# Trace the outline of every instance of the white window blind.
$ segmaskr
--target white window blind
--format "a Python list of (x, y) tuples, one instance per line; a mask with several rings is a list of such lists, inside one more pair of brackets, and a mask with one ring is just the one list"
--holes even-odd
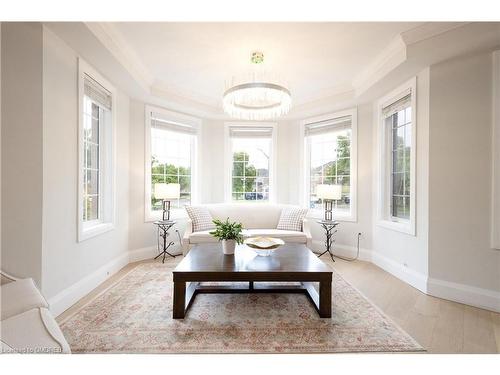
[(382, 111), (383, 117), (386, 118), (391, 116), (411, 106), (411, 91), (408, 91), (408, 92), (405, 96), (393, 103), (383, 108)]
[(269, 127), (230, 127), (229, 132), (231, 138), (271, 138), (272, 136), (273, 128)]
[(178, 122), (171, 119), (167, 119), (166, 117), (159, 113), (155, 112), (151, 112), (151, 127), (157, 129), (168, 130), (181, 133), (190, 134), (196, 134), (197, 132), (196, 127), (190, 125), (182, 122)]
[(352, 124), (352, 120), (351, 116), (342, 116), (344, 117), (334, 118), (318, 122), (306, 124), (305, 129), (305, 135), (308, 136), (324, 134), (332, 132), (332, 131), (350, 129)]
[(112, 94), (106, 89), (91, 77), (85, 73), (84, 78), (84, 95), (88, 97), (100, 106), (106, 108), (107, 110), (111, 110), (112, 104)]

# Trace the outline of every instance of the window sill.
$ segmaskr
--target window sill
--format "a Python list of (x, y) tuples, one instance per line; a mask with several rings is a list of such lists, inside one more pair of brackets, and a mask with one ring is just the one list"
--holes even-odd
[(385, 220), (378, 220), (377, 223), (378, 226), (395, 231), (403, 233), (410, 235), (415, 236), (415, 227), (413, 223), (409, 222), (400, 222)]
[[(105, 233), (114, 229), (114, 224), (109, 222), (107, 223), (101, 223), (93, 225), (83, 229), (79, 232), (78, 241), (79, 242), (81, 242), (97, 236), (101, 234)], [(82, 227), (85, 224), (81, 223)]]

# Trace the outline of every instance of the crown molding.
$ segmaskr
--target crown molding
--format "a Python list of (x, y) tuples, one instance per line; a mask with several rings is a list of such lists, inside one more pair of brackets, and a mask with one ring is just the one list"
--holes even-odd
[(464, 26), (472, 22), (427, 22), (423, 24), (407, 31), (401, 33), (401, 37), (404, 43), (408, 46), (434, 37), (457, 28)]
[(129, 73), (144, 90), (149, 93), (151, 90), (151, 86), (154, 80), (153, 76), (145, 66), (139, 57), (122, 36), (119, 31), (117, 31), (113, 24), (108, 22), (84, 22), (85, 25), (104, 46)]
[(400, 34), (398, 36), (391, 41), (387, 47), (383, 49), (379, 55), (359, 74), (353, 79), (353, 86), (357, 96), (359, 96), (384, 77), (391, 71), (407, 60), (407, 51), (406, 46)]

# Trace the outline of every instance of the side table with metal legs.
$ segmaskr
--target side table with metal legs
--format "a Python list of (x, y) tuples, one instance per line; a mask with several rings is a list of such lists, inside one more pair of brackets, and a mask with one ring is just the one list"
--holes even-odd
[[(179, 254), (175, 255), (168, 251), (169, 247), (174, 245), (174, 241), (169, 241), (167, 244), (167, 239), (170, 235), (169, 231), (176, 223), (176, 221), (164, 220), (166, 221), (160, 220), (162, 221), (155, 221), (154, 223), (157, 227), (157, 246), (159, 253), (154, 259), (156, 259), (163, 255), (162, 262), (163, 264), (167, 255), (174, 258)], [(177, 234), (179, 239), (179, 244), (181, 244), (180, 232), (176, 229)]]
[(335, 262), (334, 257), (334, 255), (332, 251), (332, 245), (334, 241), (333, 235), (337, 232), (336, 226), (337, 227), (340, 223), (336, 221), (332, 221), (320, 220), (321, 221), (317, 221), (323, 228), (325, 232), (326, 239), (325, 240), (325, 244), (326, 250), (322, 253), (317, 256), (320, 257), (328, 252), (333, 262)]

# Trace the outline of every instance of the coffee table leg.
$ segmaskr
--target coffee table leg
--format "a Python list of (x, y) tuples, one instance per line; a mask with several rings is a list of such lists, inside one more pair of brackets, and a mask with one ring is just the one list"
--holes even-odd
[(331, 301), (332, 297), (331, 286), (331, 280), (327, 280), (323, 281), (320, 281), (319, 286), (319, 314), (321, 318), (331, 318)]
[(186, 302), (185, 304), (186, 292), (186, 282), (182, 281), (174, 281), (173, 309), (173, 319), (183, 319), (185, 315), (185, 310)]

